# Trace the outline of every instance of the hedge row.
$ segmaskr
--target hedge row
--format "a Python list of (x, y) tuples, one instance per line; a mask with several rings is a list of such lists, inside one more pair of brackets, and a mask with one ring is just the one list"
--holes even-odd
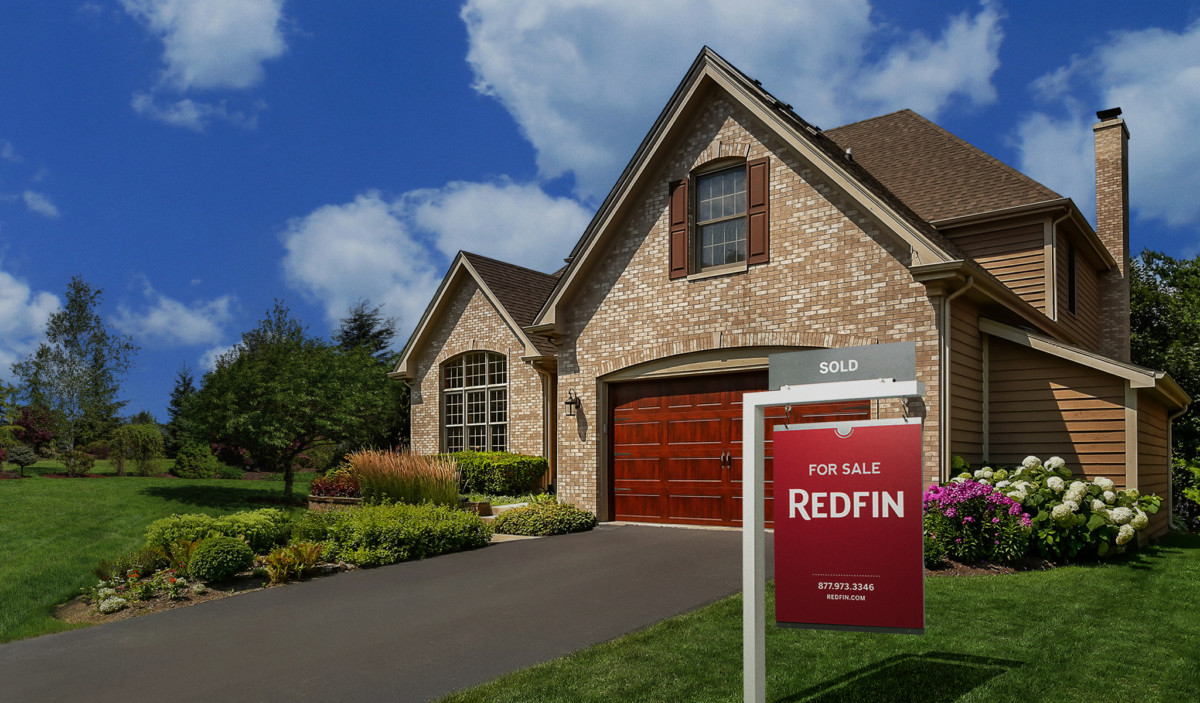
[(482, 493), (496, 495), (518, 495), (529, 491), (535, 487), (548, 470), (548, 461), (542, 457), (502, 452), (486, 452), (464, 451), (448, 454), (457, 462), (460, 475), (460, 491), (464, 493)]
[(360, 507), (356, 509), (305, 513), (296, 524), (292, 532), (292, 539), (319, 542), (324, 546), (324, 558), (333, 561), (342, 561), (363, 566), (378, 566), (486, 546), (490, 540), (490, 531), (479, 516), (454, 508), (432, 505), (387, 504)]

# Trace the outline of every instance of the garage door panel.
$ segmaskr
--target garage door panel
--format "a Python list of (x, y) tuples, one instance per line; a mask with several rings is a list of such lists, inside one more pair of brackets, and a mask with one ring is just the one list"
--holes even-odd
[(627, 420), (613, 423), (613, 440), (615, 447), (622, 447), (628, 445), (660, 445), (662, 440), (660, 422), (640, 422)]
[(682, 519), (719, 524), (727, 522), (722, 495), (669, 495), (668, 500), (669, 518)]
[(660, 480), (659, 470), (661, 461), (657, 458), (618, 458), (613, 459), (616, 470), (616, 476), (620, 477), (617, 481), (622, 485), (627, 485), (630, 481), (639, 482), (652, 481), (656, 482)]
[(614, 504), (615, 518), (619, 520), (642, 521), (659, 521), (664, 517), (661, 507), (663, 498), (657, 494), (643, 494), (623, 492), (618, 492), (615, 496)]
[(673, 482), (696, 481), (714, 483), (721, 483), (724, 479), (722, 463), (719, 456), (709, 457), (688, 458), (670, 457), (666, 458), (667, 470), (666, 481)]
[(667, 443), (672, 446), (679, 445), (696, 445), (700, 444), (717, 445), (722, 444), (722, 421), (718, 418), (696, 418), (690, 419), (675, 420), (667, 422)]

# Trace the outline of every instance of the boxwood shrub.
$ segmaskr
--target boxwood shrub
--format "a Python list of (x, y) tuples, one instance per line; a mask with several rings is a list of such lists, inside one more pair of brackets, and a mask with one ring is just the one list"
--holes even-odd
[(250, 546), (241, 540), (236, 538), (219, 535), (204, 539), (192, 554), (189, 564), (189, 573), (194, 579), (222, 581), (247, 568), (253, 563), (254, 554)]
[(309, 540), (322, 543), (324, 558), (334, 561), (342, 561), (366, 567), (389, 564), (485, 546), (490, 540), (490, 530), (479, 516), (453, 508), (431, 505), (385, 504), (335, 511), (306, 513), (297, 523), (292, 534), (294, 540)]
[(478, 493), (515, 495), (530, 491), (548, 470), (548, 461), (542, 457), (502, 452), (485, 452), (463, 451), (449, 455), (457, 462), (460, 474), (460, 491), (464, 493), (478, 492)]
[(171, 474), (180, 478), (197, 479), (203, 479), (214, 478), (219, 470), (221, 465), (217, 458), (212, 454), (207, 444), (188, 442), (181, 447), (177, 454), (174, 465), (170, 470)]
[(177, 541), (200, 541), (213, 536), (226, 536), (245, 540), (254, 553), (265, 553), (275, 546), (286, 542), (290, 534), (291, 524), (287, 514), (280, 510), (272, 508), (266, 508), (261, 510), (241, 512), (216, 518), (200, 514), (174, 515), (154, 521), (147, 529), (146, 540), (147, 547), (156, 547), (164, 550)]
[(496, 517), (492, 525), (494, 531), (503, 534), (538, 536), (559, 535), (590, 530), (596, 525), (596, 519), (593, 514), (568, 504), (554, 503), (533, 503), (528, 506), (506, 510)]

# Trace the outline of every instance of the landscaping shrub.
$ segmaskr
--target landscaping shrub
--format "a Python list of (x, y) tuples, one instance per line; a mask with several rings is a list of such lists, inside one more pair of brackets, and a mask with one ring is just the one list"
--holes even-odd
[(212, 581), (224, 580), (252, 565), (254, 556), (250, 546), (236, 538), (218, 535), (203, 540), (192, 555), (189, 567), (189, 573), (193, 578)]
[(129, 572), (150, 573), (170, 565), (159, 550), (143, 547), (110, 560), (106, 559), (101, 561), (94, 571), (95, 575), (102, 580), (110, 580), (116, 578), (124, 578)]
[(240, 480), (245, 477), (244, 470), (238, 467), (219, 464), (217, 471), (217, 479), (234, 480)]
[(948, 554), (945, 546), (939, 538), (932, 536), (927, 533), (923, 539), (923, 556), (924, 566), (929, 569), (935, 569), (939, 568), (945, 564)]
[[(1172, 463), (1173, 514), (1172, 519), (1173, 525), (1178, 529), (1190, 532), (1200, 532), (1200, 461), (1185, 459), (1176, 455)], [(10, 461), (14, 461), (10, 456)]]
[(357, 479), (352, 474), (341, 474), (332, 476), (316, 476), (310, 484), (310, 495), (322, 497), (362, 497)]
[(412, 504), (431, 502), (438, 505), (453, 506), (458, 504), (458, 477), (454, 461), (441, 456), (424, 456), (403, 451), (389, 450), (363, 450), (352, 454), (347, 458), (352, 474), (357, 481), (365, 503), (377, 504), (390, 501)]
[(94, 467), (95, 463), (95, 459), (81, 450), (76, 449), (71, 451), (63, 452), (60, 458), (66, 468), (68, 476), (75, 477), (83, 476), (90, 472)]
[(269, 578), (271, 583), (284, 583), (290, 578), (301, 578), (307, 573), (311, 572), (319, 561), (323, 548), (320, 543), (308, 541), (301, 541), (274, 549), (263, 560)]
[(449, 455), (457, 463), (460, 475), (460, 488), (463, 493), (520, 494), (532, 490), (548, 469), (548, 461), (541, 457), (503, 452), (483, 452), (463, 451)]
[(1062, 562), (1089, 556), (1107, 557), (1125, 552), (1125, 547), (1149, 522), (1148, 513), (1156, 513), (1162, 500), (1154, 495), (1142, 496), (1137, 489), (1116, 490), (1113, 481), (1101, 476), (1090, 482), (1075, 479), (1060, 457), (1052, 457), (1043, 464), (1037, 456), (1029, 456), (1012, 472), (986, 468), (951, 479), (956, 483), (975, 482), (992, 485), (1017, 502), (1032, 516), (1032, 547), (1047, 559)]
[(173, 515), (155, 521), (147, 527), (146, 542), (148, 547), (168, 550), (172, 544), (181, 541), (202, 541), (211, 536), (225, 536), (242, 539), (257, 553), (264, 553), (276, 545), (286, 542), (290, 532), (290, 520), (284, 511), (272, 508), (241, 512), (216, 518), (200, 514)]
[(37, 463), (38, 458), (33, 448), (25, 444), (18, 444), (9, 450), (7, 460), (11, 463), (16, 464), (19, 468), (19, 474), (24, 477), (24, 471), (27, 466)]
[(107, 442), (101, 440), (97, 440), (90, 443), (84, 447), (84, 451), (99, 460), (104, 460), (109, 459), (110, 453), (110, 448)]
[(293, 532), (294, 539), (322, 542), (326, 559), (351, 563), (367, 567), (418, 559), (484, 546), (490, 541), (490, 531), (479, 516), (457, 509), (434, 505), (389, 504), (320, 513), (311, 511), (300, 518)]
[(119, 475), (124, 475), (127, 462), (132, 461), (135, 467), (134, 472), (141, 476), (152, 476), (161, 472), (164, 456), (164, 443), (161, 430), (157, 424), (144, 423), (123, 425), (114, 430), (111, 446), (111, 457)]
[(495, 519), (492, 526), (496, 533), (535, 536), (559, 535), (590, 530), (596, 525), (596, 517), (591, 513), (577, 508), (569, 504), (545, 502), (547, 503), (532, 503), (528, 506), (507, 510), (499, 514)]
[(987, 483), (970, 480), (964, 480), (941, 485), (934, 484), (927, 488), (923, 496), (926, 563), (937, 556), (939, 549), (929, 547), (929, 539), (941, 544), (941, 562), (947, 555), (966, 564), (985, 560), (998, 563), (1010, 563), (1024, 556), (1029, 546), (1031, 519), (1019, 503)]
[(220, 469), (221, 465), (216, 456), (212, 454), (207, 444), (188, 442), (183, 444), (176, 456), (174, 467), (169, 471), (173, 475), (181, 478), (198, 479), (213, 478)]

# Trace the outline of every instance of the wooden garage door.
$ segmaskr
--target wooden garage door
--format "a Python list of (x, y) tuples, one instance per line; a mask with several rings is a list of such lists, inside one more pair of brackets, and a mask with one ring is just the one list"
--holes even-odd
[[(736, 526), (741, 524), (742, 393), (767, 390), (767, 372), (757, 372), (689, 377), (613, 384), (609, 390), (611, 453), (610, 478), (611, 518), (616, 520)], [(792, 409), (791, 422), (820, 422), (869, 418), (869, 400), (848, 403), (796, 406)], [(765, 435), (766, 519), (772, 521), (772, 421), (768, 421)], [(767, 418), (784, 419), (784, 408), (768, 409)]]

